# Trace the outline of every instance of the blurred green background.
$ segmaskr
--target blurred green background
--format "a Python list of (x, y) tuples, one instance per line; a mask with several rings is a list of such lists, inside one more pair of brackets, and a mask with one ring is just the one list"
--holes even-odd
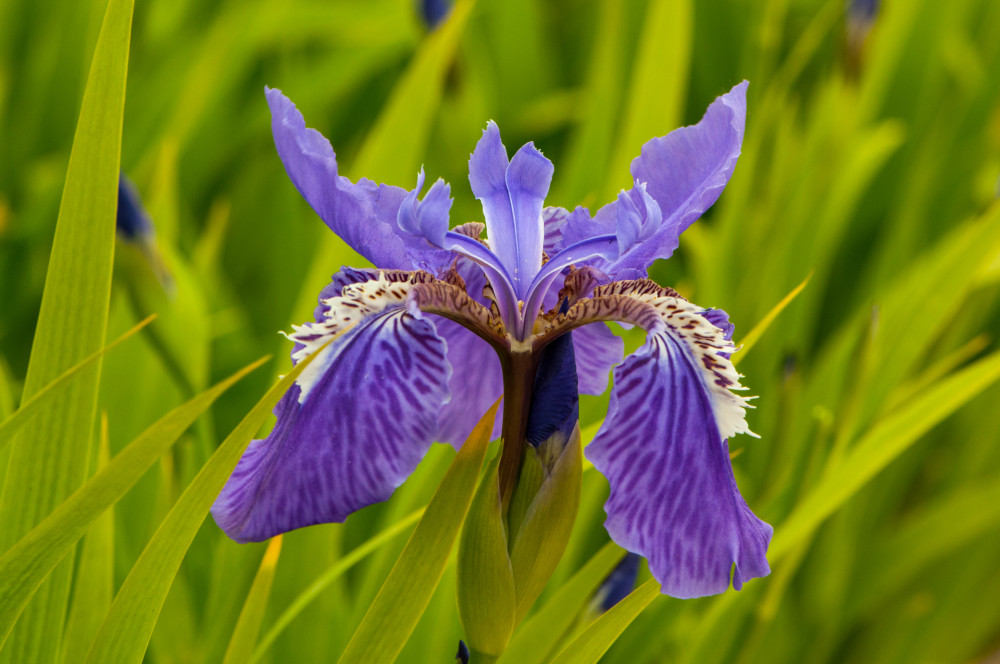
[[(533, 139), (557, 167), (548, 204), (596, 209), (629, 182), (628, 165), (646, 139), (697, 121), (710, 101), (744, 78), (750, 81), (746, 141), (734, 177), (718, 203), (682, 237), (679, 251), (652, 275), (700, 304), (728, 310), (740, 340), (802, 282), (809, 281), (738, 360), (758, 406), (747, 418), (761, 439), (733, 439), (737, 478), (750, 506), (775, 528), (771, 576), (723, 596), (690, 601), (659, 597), (630, 625), (602, 662), (974, 662), (1000, 657), (1000, 395), (996, 335), (1000, 318), (1000, 3), (990, 0), (887, 0), (870, 19), (849, 11), (842, 0), (459, 1), (449, 22), (431, 31), (412, 0), (243, 0), (237, 1), (147, 0), (134, 7), (120, 168), (134, 180), (156, 225), (158, 253), (171, 278), (161, 279), (140, 247), (117, 242), (107, 338), (111, 340), (154, 311), (160, 319), (104, 359), (94, 434), (114, 455), (164, 413), (263, 354), (275, 359), (230, 390), (90, 533), (69, 567), (68, 626), (57, 611), (44, 645), (24, 649), (25, 630), (14, 629), (0, 661), (43, 651), (45, 661), (81, 661), (112, 598), (165, 515), (223, 438), (289, 364), (290, 344), (275, 333), (309, 318), (317, 293), (340, 265), (363, 263), (328, 231), (291, 185), (273, 148), (263, 86), (281, 88), (336, 148), (342, 174), (412, 188), (419, 167), (453, 184), (453, 224), (482, 218), (467, 183), (467, 158), (488, 118), (498, 122), (509, 150)], [(346, 524), (315, 527), (285, 536), (276, 566), (261, 563), (266, 545), (235, 545), (208, 518), (188, 551), (156, 623), (146, 660), (156, 662), (222, 662), (244, 605), (263, 612), (259, 626), (235, 639), (264, 663), (330, 661), (342, 650), (404, 542), (398, 534), (315, 592), (309, 586), (351, 551), (426, 503), (454, 453), (438, 445), (411, 481), (388, 502), (354, 515)], [(21, 399), (77, 117), (106, 5), (100, 0), (5, 1), (0, 6), (0, 418), (14, 412)], [(399, 661), (449, 662), (460, 636), (452, 565)], [(606, 481), (590, 470), (571, 547), (539, 607), (607, 541), (602, 526)], [(603, 415), (607, 397), (586, 398), (580, 415), (588, 439)], [(582, 603), (559, 635), (568, 638), (593, 618)], [(535, 661), (546, 662), (557, 641), (537, 646), (514, 634)], [(312, 598), (290, 621), (277, 619), (305, 593)], [(258, 569), (274, 571), (273, 587), (261, 581), (247, 598)]]

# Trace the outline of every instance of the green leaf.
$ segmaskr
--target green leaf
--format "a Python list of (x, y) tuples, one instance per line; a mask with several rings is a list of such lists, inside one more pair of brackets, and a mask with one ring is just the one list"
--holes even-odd
[(377, 664), (392, 662), (402, 649), (431, 598), (443, 574), (452, 548), (471, 503), (500, 401), (498, 400), (482, 418), (459, 451), (398, 560), (339, 660), (343, 664), (358, 662)]
[(244, 450), (269, 415), (270, 411), (299, 375), (332, 341), (297, 364), (261, 398), (234, 429), (191, 482), (166, 516), (123, 583), (86, 659), (88, 664), (141, 662), (160, 611), (182, 560), (215, 499), (231, 474)]
[(660, 595), (660, 586), (654, 579), (650, 579), (598, 618), (589, 626), (553, 660), (551, 664), (596, 664), (622, 633), (649, 604)]
[(599, 205), (614, 199), (620, 189), (633, 187), (629, 167), (632, 160), (639, 155), (642, 145), (653, 137), (665, 135), (683, 123), (683, 113), (688, 83), (693, 35), (693, 0), (653, 0), (647, 9), (636, 57), (614, 157), (603, 171), (607, 174), (607, 182), (598, 201)]
[(778, 316), (801, 292), (809, 282), (812, 277), (812, 272), (805, 279), (775, 305), (747, 335), (741, 339), (737, 346), (741, 351), (733, 357), (733, 365), (737, 364), (763, 335)]
[(960, 486), (944, 499), (925, 508), (908, 518), (903, 525), (877, 543), (865, 561), (865, 573), (856, 593), (852, 593), (851, 603), (855, 610), (863, 610), (869, 616), (878, 608), (880, 602), (907, 588), (934, 563), (955, 552), (964, 550), (979, 538), (1000, 532), (1000, 479), (996, 478), (986, 482), (981, 481), (971, 486)]
[(425, 508), (420, 508), (381, 531), (362, 544), (341, 557), (294, 599), (288, 607), (274, 622), (271, 628), (260, 642), (249, 661), (249, 664), (254, 664), (259, 661), (282, 632), (310, 603), (317, 599), (326, 588), (351, 568), (383, 545), (403, 532), (420, 519), (425, 512)]
[[(99, 629), (100, 623), (111, 604), (114, 590), (114, 511), (110, 507), (96, 519), (84, 539), (73, 590), (72, 599), (62, 644), (62, 660), (64, 664), (72, 664), (81, 652), (85, 652)], [(109, 461), (108, 423), (106, 412), (102, 415), (101, 438), (98, 455), (97, 471), (104, 469)]]
[(798, 505), (786, 521), (778, 528), (768, 553), (769, 560), (775, 561), (792, 550), (797, 543), (811, 534), (817, 526), (929, 430), (1000, 378), (1000, 352), (996, 352), (930, 387), (920, 396), (876, 425), (831, 469)]
[(616, 131), (623, 88), (621, 72), (624, 67), (623, 55), (625, 26), (625, 5), (617, 0), (603, 0), (600, 4), (598, 19), (601, 27), (589, 50), (590, 60), (585, 91), (578, 110), (579, 124), (576, 128), (566, 157), (561, 164), (561, 175), (554, 183), (554, 191), (549, 197), (554, 204), (591, 205), (595, 208), (605, 203), (595, 197), (604, 189), (605, 168), (595, 168), (595, 164), (606, 164), (610, 159)]
[(498, 454), (490, 464), (474, 497), (460, 540), (457, 561), (457, 597), (459, 614), (467, 644), (473, 651), (495, 657), (503, 653), (515, 625), (515, 597), (513, 573), (509, 556), (500, 500), (498, 470), (500, 457)]
[(271, 538), (240, 614), (222, 664), (243, 664), (247, 662), (254, 648), (267, 605), (281, 548), (282, 536)]
[(553, 594), (549, 600), (528, 620), (520, 626), (500, 660), (500, 664), (544, 664), (561, 637), (567, 632), (585, 604), (623, 557), (624, 551), (613, 542), (609, 542)]
[(266, 358), (250, 365), (214, 387), (171, 411), (148, 429), (113, 459), (98, 473), (55, 509), (51, 514), (0, 557), (0, 641), (5, 640), (19, 614), (38, 587), (98, 517), (123, 496), (152, 465), (217, 398), (238, 380), (265, 362)]
[[(69, 368), (104, 346), (110, 297), (124, 99), (133, 6), (132, 0), (110, 0), (93, 57), (71, 152), (23, 394), (26, 401)], [(84, 481), (89, 460), (100, 373), (100, 361), (89, 367), (60, 397), (49, 403), (45, 417), (37, 418), (21, 432), (11, 451), (0, 507), (0, 552), (9, 549)], [(19, 623), (18, 636), (0, 657), (7, 661), (49, 664), (58, 657), (70, 585), (71, 562), (56, 572)]]
[(155, 314), (146, 318), (120, 337), (100, 350), (90, 355), (67, 370), (36, 393), (8, 417), (0, 423), (0, 449), (4, 448), (6, 444), (12, 440), (15, 435), (37, 415), (42, 412), (63, 394), (63, 390), (73, 384), (73, 378), (86, 368), (90, 367), (106, 353), (142, 329), (156, 318)]

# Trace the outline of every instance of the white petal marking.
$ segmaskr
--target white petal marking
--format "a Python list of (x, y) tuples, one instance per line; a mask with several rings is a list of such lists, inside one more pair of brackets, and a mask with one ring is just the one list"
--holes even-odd
[(745, 409), (754, 407), (747, 402), (754, 397), (742, 397), (731, 390), (748, 390), (740, 382), (741, 375), (736, 370), (728, 356), (737, 350), (732, 341), (725, 339), (724, 333), (703, 316), (704, 309), (681, 298), (645, 293), (631, 296), (651, 305), (661, 314), (662, 329), (646, 330), (650, 334), (668, 334), (683, 341), (696, 361), (701, 379), (710, 393), (713, 412), (721, 434), (725, 440), (739, 433), (759, 437), (749, 429), (745, 419)]
[[(293, 332), (283, 336), (302, 346), (292, 353), (292, 361), (296, 363), (316, 352), (331, 339), (345, 332), (366, 317), (388, 309), (405, 307), (412, 283), (388, 280), (380, 271), (378, 279), (350, 284), (344, 287), (340, 295), (320, 301), (328, 307), (324, 321), (293, 326)], [(324, 374), (333, 356), (333, 348), (331, 344), (302, 372), (296, 382), (300, 388), (299, 403), (303, 403), (314, 385)]]

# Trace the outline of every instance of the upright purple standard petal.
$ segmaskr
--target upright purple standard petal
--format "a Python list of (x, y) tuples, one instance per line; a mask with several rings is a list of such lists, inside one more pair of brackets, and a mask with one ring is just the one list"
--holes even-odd
[[(397, 226), (398, 211), (408, 192), (401, 188), (362, 180), (355, 184), (339, 174), (336, 156), (329, 142), (318, 131), (306, 127), (303, 117), (292, 102), (277, 89), (265, 88), (272, 116), (272, 127), (276, 148), (290, 178), (300, 193), (329, 227), (359, 253), (378, 267), (392, 269), (412, 269), (426, 253), (438, 252), (421, 237), (406, 233)], [(447, 206), (433, 206), (436, 211), (447, 214)], [(443, 224), (447, 227), (446, 215)]]
[(482, 203), (490, 246), (510, 276), (518, 299), (524, 299), (527, 287), (540, 267), (544, 236), (542, 217), (542, 205), (549, 188), (553, 172), (553, 164), (530, 143), (522, 147), (509, 162), (496, 123), (490, 122), (469, 160), (469, 177), (473, 193)]
[[(318, 523), (341, 522), (354, 510), (386, 499), (411, 473), (429, 448), (437, 430), (439, 408), (450, 399), (447, 386), (450, 373), (444, 342), (438, 337), (434, 325), (406, 307), (406, 284), (379, 278), (346, 286), (341, 297), (331, 299), (325, 322), (300, 326), (292, 337), (299, 345), (294, 357), (299, 360), (313, 352), (322, 352), (277, 405), (277, 423), (268, 438), (252, 442), (211, 510), (218, 524), (232, 539), (242, 542), (263, 540), (283, 532)], [(332, 337), (336, 340), (324, 350), (316, 350)]]

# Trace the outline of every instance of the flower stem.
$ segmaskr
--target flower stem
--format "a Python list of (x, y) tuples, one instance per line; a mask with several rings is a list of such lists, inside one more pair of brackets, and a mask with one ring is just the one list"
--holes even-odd
[(538, 361), (535, 352), (515, 352), (505, 357), (501, 357), (504, 388), (504, 410), (502, 426), (503, 449), (499, 466), (499, 485), (502, 509), (506, 510), (519, 474), (535, 377)]

